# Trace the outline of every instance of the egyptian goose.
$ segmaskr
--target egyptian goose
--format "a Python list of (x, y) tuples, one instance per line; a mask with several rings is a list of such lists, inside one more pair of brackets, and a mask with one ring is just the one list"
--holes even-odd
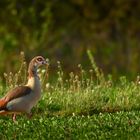
[(48, 65), (48, 61), (47, 61), (41, 56), (37, 56), (33, 58), (29, 64), (28, 71), (28, 81), (26, 85), (20, 86), (17, 87), (9, 91), (4, 97), (0, 99), (0, 115), (11, 114), (13, 115), (13, 121), (16, 121), (16, 114), (25, 113), (30, 117), (31, 115), (31, 109), (36, 105), (39, 100), (41, 96), (41, 89), (39, 77), (38, 78), (37, 71), (38, 67), (42, 66), (43, 65)]

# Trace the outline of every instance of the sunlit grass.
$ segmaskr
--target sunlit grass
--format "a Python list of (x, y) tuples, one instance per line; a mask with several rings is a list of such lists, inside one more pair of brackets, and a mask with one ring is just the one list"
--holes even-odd
[(106, 113), (103, 113), (95, 114), (91, 116), (66, 116), (68, 117), (57, 116), (47, 117), (46, 115), (42, 114), (35, 114), (31, 120), (27, 120), (24, 116), (20, 117), (18, 117), (18, 123), (14, 123), (9, 119), (0, 119), (0, 137), (2, 140), (13, 139), (47, 139), (51, 140), (72, 139), (73, 140), (98, 139), (140, 139), (140, 125), (139, 127), (140, 121), (140, 112), (136, 111), (132, 111), (130, 112)]
[[(67, 79), (60, 62), (58, 62), (58, 68), (56, 74), (56, 80), (51, 83), (51, 75), (49, 75), (49, 71), (47, 68), (47, 73), (44, 69), (38, 71), (39, 76), (42, 83), (42, 97), (37, 106), (33, 110), (34, 117), (29, 121), (25, 116), (18, 116), (17, 120), (19, 121), (14, 125), (10, 117), (1, 117), (0, 122), (0, 137), (3, 139), (9, 139), (10, 137), (18, 139), (23, 138), (35, 138), (62, 139), (66, 138), (71, 139), (86, 139), (93, 138), (97, 139), (114, 138), (120, 137), (124, 138), (135, 137), (139, 138), (140, 136), (139, 134), (140, 128), (138, 124), (140, 119), (139, 111), (140, 107), (140, 80), (139, 75), (135, 81), (130, 81), (124, 76), (118, 78), (117, 82), (113, 81), (111, 75), (105, 76), (96, 65), (92, 55), (90, 51), (87, 51), (92, 65), (91, 69), (86, 71), (80, 64), (78, 65), (79, 75), (72, 72), (68, 74)], [(27, 69), (25, 60), (22, 53), (22, 63), (20, 68), (17, 74), (10, 73), (5, 75), (7, 90), (1, 84), (0, 89), (1, 96), (10, 88), (19, 85), (20, 82), (24, 84), (27, 75), (26, 70)], [(32, 131), (32, 137), (29, 136)]]

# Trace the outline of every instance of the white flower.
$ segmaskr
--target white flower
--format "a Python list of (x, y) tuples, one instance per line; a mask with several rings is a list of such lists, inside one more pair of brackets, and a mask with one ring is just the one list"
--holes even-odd
[(73, 111), (72, 116), (75, 116), (75, 113)]
[(40, 69), (37, 69), (38, 74), (40, 71)]
[(50, 86), (50, 83), (47, 83), (46, 86), (47, 90)]
[(41, 73), (45, 73), (45, 69), (42, 69)]

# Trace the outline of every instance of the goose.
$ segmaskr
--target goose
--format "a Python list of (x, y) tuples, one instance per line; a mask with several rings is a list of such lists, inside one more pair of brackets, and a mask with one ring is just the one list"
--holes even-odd
[(14, 89), (9, 90), (5, 96), (0, 99), (0, 115), (3, 115), (12, 114), (12, 119), (15, 123), (16, 119), (16, 115), (19, 114), (23, 113), (27, 114), (28, 117), (30, 117), (32, 116), (31, 109), (37, 104), (41, 97), (41, 86), (39, 78), (37, 73), (37, 69), (41, 66), (43, 65), (47, 65), (49, 64), (47, 60), (44, 57), (40, 56), (35, 56), (30, 62), (28, 68), (28, 80), (26, 85), (19, 86), (14, 88)]

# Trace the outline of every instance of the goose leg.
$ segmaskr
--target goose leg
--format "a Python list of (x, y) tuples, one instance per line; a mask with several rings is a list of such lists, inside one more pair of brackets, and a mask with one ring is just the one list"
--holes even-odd
[(16, 114), (13, 114), (12, 119), (15, 123), (16, 121)]

